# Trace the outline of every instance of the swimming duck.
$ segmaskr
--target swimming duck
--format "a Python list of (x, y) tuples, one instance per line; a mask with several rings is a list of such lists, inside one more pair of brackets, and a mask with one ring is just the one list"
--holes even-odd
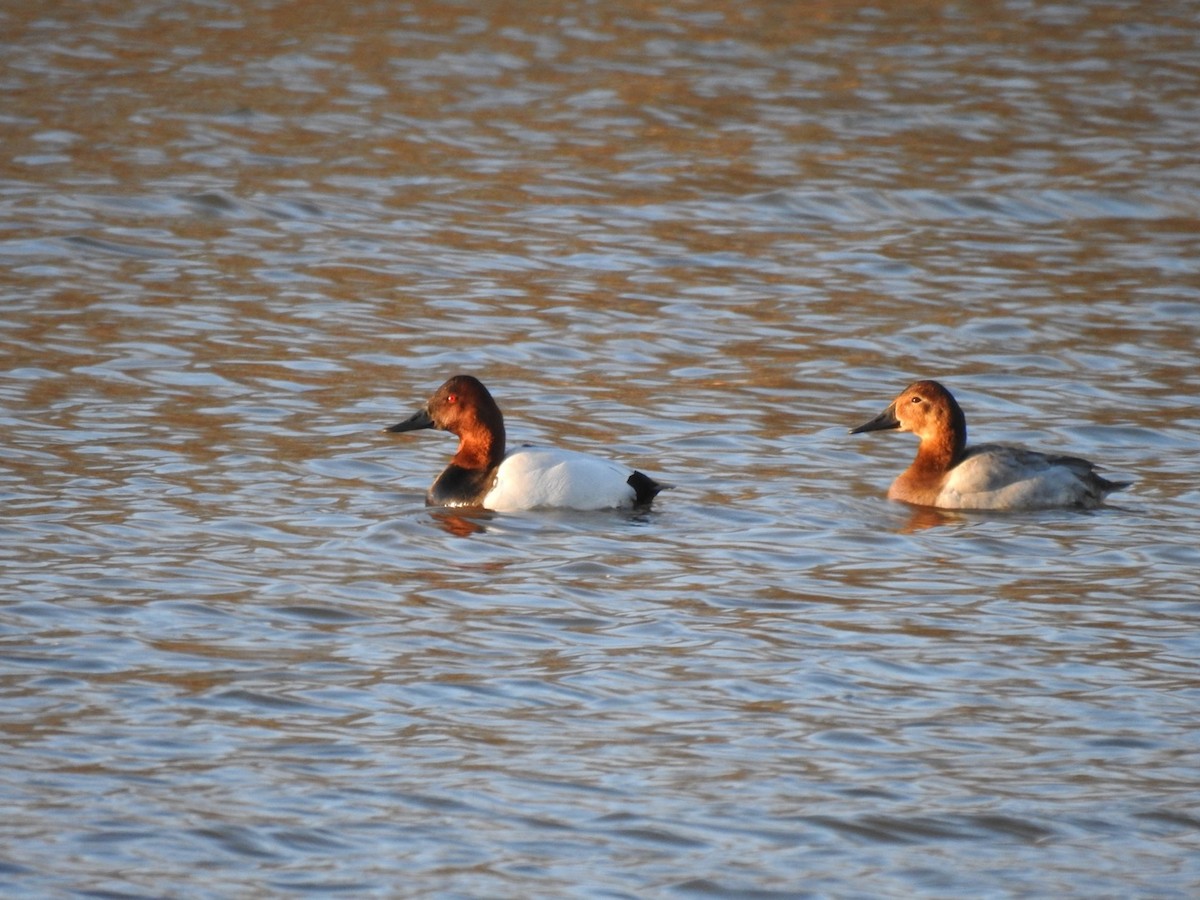
[(1081, 458), (1046, 454), (1007, 445), (985, 444), (967, 448), (965, 416), (952, 394), (937, 381), (923, 380), (911, 384), (879, 416), (852, 430), (851, 434), (893, 429), (915, 433), (920, 439), (917, 455), (910, 467), (895, 480), (888, 491), (889, 499), (920, 505), (954, 509), (984, 509), (1003, 510), (1098, 506), (1107, 494), (1128, 486), (1127, 482), (1110, 482), (1096, 473), (1094, 464)]
[(385, 429), (389, 432), (404, 432), (435, 427), (459, 436), (459, 446), (453, 458), (428, 491), (425, 504), (432, 506), (477, 506), (499, 511), (557, 508), (591, 510), (647, 506), (664, 486), (644, 474), (621, 464), (582, 452), (551, 448), (522, 447), (506, 453), (504, 420), (498, 405), (484, 385), (475, 377), (459, 374), (442, 383), (423, 408), (404, 421)]

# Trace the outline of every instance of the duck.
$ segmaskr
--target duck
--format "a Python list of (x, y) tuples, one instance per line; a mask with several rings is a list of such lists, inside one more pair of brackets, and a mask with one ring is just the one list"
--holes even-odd
[(1111, 482), (1098, 474), (1094, 463), (1078, 457), (1048, 454), (1009, 445), (988, 443), (968, 448), (966, 417), (951, 392), (936, 380), (919, 380), (906, 387), (884, 411), (866, 423), (850, 430), (851, 434), (888, 430), (914, 433), (921, 440), (913, 463), (892, 483), (887, 498), (916, 505), (961, 510), (1020, 510), (1074, 507), (1090, 509), (1099, 506), (1108, 494), (1129, 486), (1128, 482)]
[(427, 492), (425, 505), (445, 507), (476, 507), (503, 512), (550, 508), (581, 510), (626, 509), (649, 506), (665, 485), (626, 465), (587, 453), (551, 447), (521, 447), (507, 452), (505, 425), (500, 408), (484, 384), (473, 375), (457, 374), (443, 383), (420, 410), (407, 419), (384, 429), (391, 434), (433, 428), (447, 431), (459, 438), (458, 450)]

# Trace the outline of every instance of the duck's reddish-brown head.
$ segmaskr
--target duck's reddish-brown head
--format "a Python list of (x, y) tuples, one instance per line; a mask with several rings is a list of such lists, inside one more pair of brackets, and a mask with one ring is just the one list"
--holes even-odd
[(478, 465), (481, 459), (493, 460), (503, 458), (505, 441), (503, 417), (497, 404), (485, 386), (473, 376), (460, 374), (449, 379), (438, 388), (423, 408), (409, 418), (386, 429), (389, 432), (404, 432), (435, 427), (460, 437), (460, 445), (455, 459), (459, 464)]

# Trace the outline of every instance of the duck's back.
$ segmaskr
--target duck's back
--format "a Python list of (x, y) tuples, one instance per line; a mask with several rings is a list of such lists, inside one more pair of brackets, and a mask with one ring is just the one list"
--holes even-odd
[(612, 461), (581, 452), (552, 448), (523, 447), (509, 453), (497, 469), (494, 484), (482, 502), (486, 508), (503, 511), (543, 508), (563, 508), (587, 510), (627, 507), (650, 501), (659, 486), (642, 474), (641, 479), (654, 487), (648, 497), (634, 487), (638, 473), (628, 467)]
[(1007, 445), (985, 444), (970, 448), (962, 459), (945, 477), (937, 506), (964, 509), (1040, 509), (1069, 506), (1094, 507), (1100, 504), (1106, 494), (1125, 485), (1107, 481), (1098, 475), (1089, 461), (1076, 457), (1051, 455)]

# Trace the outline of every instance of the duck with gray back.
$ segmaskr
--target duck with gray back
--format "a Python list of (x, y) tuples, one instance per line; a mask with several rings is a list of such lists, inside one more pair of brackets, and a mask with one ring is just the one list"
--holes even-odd
[(885, 430), (907, 431), (916, 434), (920, 441), (914, 461), (890, 486), (888, 499), (948, 509), (981, 509), (1006, 510), (1069, 507), (1095, 508), (1109, 493), (1127, 487), (1129, 483), (1107, 481), (1096, 472), (1094, 464), (1078, 457), (1047, 454), (1008, 445), (983, 444), (968, 448), (966, 420), (960, 406), (948, 390), (936, 381), (922, 380), (909, 385), (880, 415), (851, 430), (851, 434)]

